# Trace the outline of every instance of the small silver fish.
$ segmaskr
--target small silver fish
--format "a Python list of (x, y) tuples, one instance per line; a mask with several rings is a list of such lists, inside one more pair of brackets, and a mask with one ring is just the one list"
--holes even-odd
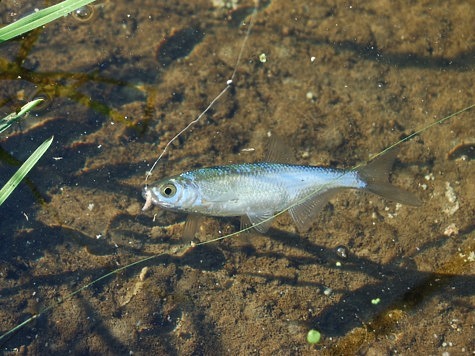
[(421, 204), (420, 200), (410, 193), (388, 183), (388, 176), (397, 152), (394, 148), (358, 170), (347, 170), (282, 163), (261, 162), (255, 163), (235, 164), (205, 168), (185, 172), (175, 176), (158, 181), (150, 187), (146, 186), (143, 190), (143, 196), (146, 200), (144, 211), (153, 204), (168, 210), (190, 214), (185, 226), (184, 238), (193, 238), (198, 226), (196, 217), (200, 215), (219, 216), (241, 216), (241, 227), (251, 226), (256, 230), (263, 233), (268, 230), (272, 222), (272, 217), (277, 213), (287, 209), (299, 230), (304, 231), (309, 228), (315, 216), (325, 205), (330, 197), (342, 189), (362, 189), (379, 195), (387, 199), (410, 205), (417, 206)]

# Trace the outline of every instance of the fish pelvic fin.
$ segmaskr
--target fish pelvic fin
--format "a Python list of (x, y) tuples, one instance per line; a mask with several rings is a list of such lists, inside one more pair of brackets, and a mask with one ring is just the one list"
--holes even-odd
[(379, 157), (378, 157), (365, 166), (359, 169), (358, 170), (359, 177), (366, 183), (365, 189), (386, 199), (407, 205), (416, 206), (420, 206), (422, 203), (419, 198), (412, 193), (397, 187), (388, 182), (388, 178), (395, 159), (399, 150), (397, 149), (391, 149), (386, 153)]
[(184, 228), (183, 234), (183, 238), (185, 242), (191, 242), (195, 237), (195, 236), (199, 229), (201, 220), (201, 216), (200, 215), (191, 213), (187, 217)]
[(274, 213), (271, 211), (263, 211), (265, 212), (255, 213), (247, 213), (247, 215), (243, 218), (241, 219), (242, 223), (246, 224), (249, 222), (252, 227), (257, 231), (261, 233), (265, 233), (270, 227), (272, 223)]

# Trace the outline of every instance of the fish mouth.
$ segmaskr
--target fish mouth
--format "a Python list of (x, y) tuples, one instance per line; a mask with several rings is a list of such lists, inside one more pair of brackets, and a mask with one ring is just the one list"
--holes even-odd
[(142, 211), (145, 211), (150, 209), (154, 203), (152, 192), (148, 187), (149, 186), (144, 186), (143, 190), (142, 191), (142, 195), (145, 200), (144, 206), (142, 207)]

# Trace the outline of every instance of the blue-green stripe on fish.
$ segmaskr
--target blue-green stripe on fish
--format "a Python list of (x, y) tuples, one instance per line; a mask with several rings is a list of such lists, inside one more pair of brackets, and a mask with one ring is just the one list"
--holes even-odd
[[(250, 223), (257, 231), (266, 232), (271, 224), (273, 215), (287, 209), (300, 231), (308, 229), (318, 211), (322, 209), (332, 195), (343, 189), (361, 189), (369, 191), (391, 200), (411, 205), (420, 205), (420, 201), (415, 196), (388, 183), (387, 179), (397, 151), (393, 150), (357, 170), (348, 170), (311, 166), (267, 162), (236, 164), (205, 168), (189, 171), (164, 179), (144, 188), (143, 193), (146, 203), (144, 209), (153, 204), (168, 210), (187, 213), (194, 217), (198, 215), (221, 216), (241, 216), (245, 225)], [(185, 235), (195, 235), (196, 223), (193, 229), (186, 229)]]

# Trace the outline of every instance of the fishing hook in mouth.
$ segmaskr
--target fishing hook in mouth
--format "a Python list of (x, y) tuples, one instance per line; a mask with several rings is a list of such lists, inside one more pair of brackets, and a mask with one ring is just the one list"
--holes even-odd
[(150, 189), (149, 190), (147, 184), (143, 189), (143, 197), (145, 198), (145, 202), (143, 208), (142, 206), (142, 211), (146, 211), (146, 210), (150, 209), (153, 203), (152, 193)]

